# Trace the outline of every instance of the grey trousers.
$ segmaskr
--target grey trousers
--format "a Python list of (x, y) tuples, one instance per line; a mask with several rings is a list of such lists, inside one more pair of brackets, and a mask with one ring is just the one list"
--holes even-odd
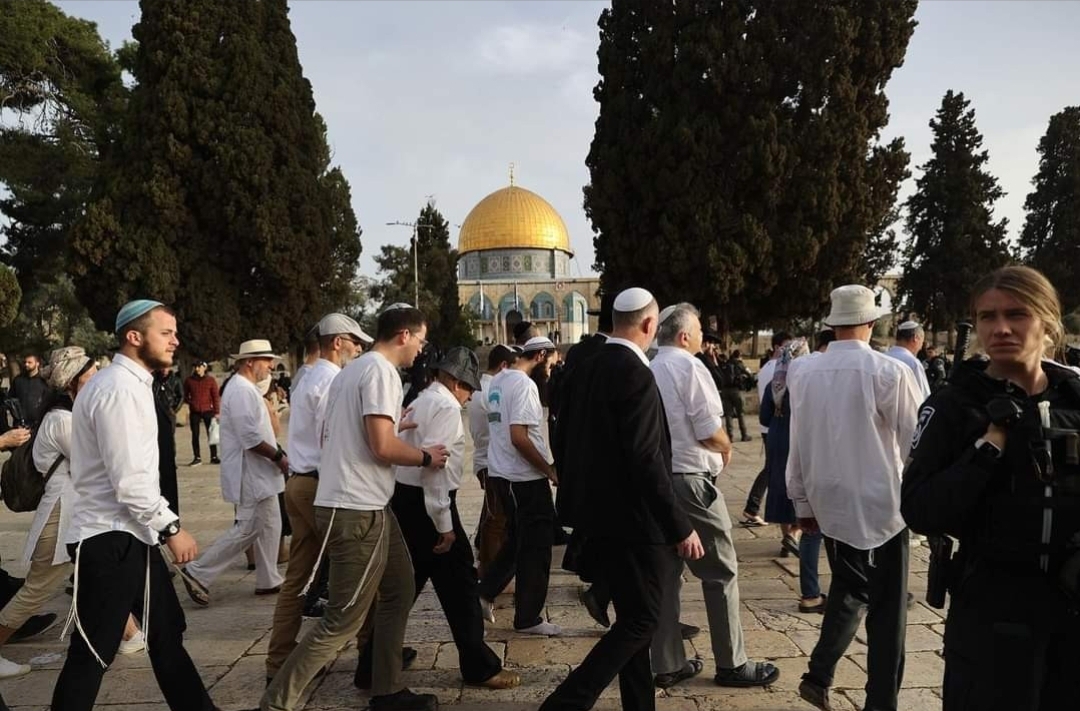
[[(734, 669), (747, 661), (744, 638), (740, 617), (740, 600), (737, 582), (737, 558), (731, 535), (732, 524), (722, 495), (711, 482), (709, 476), (703, 475), (674, 475), (673, 486), (676, 497), (701, 540), (705, 553), (701, 560), (685, 562), (694, 576), (700, 579), (708, 618), (713, 655), (718, 669)], [(652, 666), (655, 674), (676, 672), (684, 666), (686, 659), (679, 623), (680, 613), (679, 594), (682, 566), (677, 564), (665, 589), (659, 628), (651, 644)]]

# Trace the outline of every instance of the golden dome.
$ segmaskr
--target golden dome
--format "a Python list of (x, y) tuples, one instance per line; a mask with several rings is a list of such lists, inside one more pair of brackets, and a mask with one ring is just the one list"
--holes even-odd
[(481, 250), (512, 248), (529, 248), (562, 251), (572, 255), (568, 231), (561, 217), (547, 201), (533, 192), (512, 184), (507, 187), (489, 194), (472, 209), (461, 226), (459, 236), (459, 254)]

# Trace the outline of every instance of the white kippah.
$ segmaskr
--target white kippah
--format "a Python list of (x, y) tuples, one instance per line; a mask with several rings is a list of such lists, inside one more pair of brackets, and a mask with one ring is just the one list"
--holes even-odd
[(902, 322), (897, 328), (898, 331), (914, 330), (922, 326), (918, 322), (911, 320), (907, 320), (909, 321)]
[(658, 323), (662, 324), (673, 314), (677, 307), (677, 305), (671, 305), (661, 310), (659, 314)]
[(633, 287), (619, 293), (614, 302), (613, 309), (615, 311), (626, 313), (638, 311), (649, 305), (654, 299), (652, 294), (643, 288)]

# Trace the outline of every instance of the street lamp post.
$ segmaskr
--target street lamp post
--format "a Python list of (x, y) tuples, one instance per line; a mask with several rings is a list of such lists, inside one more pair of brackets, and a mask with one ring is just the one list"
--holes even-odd
[(387, 226), (404, 226), (411, 227), (413, 232), (412, 240), (414, 263), (414, 307), (419, 308), (419, 292), (418, 269), (418, 239), (417, 235), (418, 229), (433, 229), (435, 225), (420, 225), (414, 222), (395, 221), (386, 223)]

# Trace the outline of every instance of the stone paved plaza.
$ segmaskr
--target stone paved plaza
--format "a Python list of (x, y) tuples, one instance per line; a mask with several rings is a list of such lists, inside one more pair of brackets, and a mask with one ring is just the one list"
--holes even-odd
[[(749, 711), (795, 711), (812, 708), (797, 698), (796, 689), (817, 636), (821, 617), (797, 612), (798, 571), (796, 558), (779, 558), (780, 534), (776, 526), (748, 530), (736, 526), (734, 535), (739, 555), (743, 621), (750, 658), (773, 660), (781, 670), (781, 679), (768, 690), (723, 689), (712, 684), (712, 658), (700, 586), (690, 577), (682, 591), (683, 620), (703, 627), (703, 633), (687, 647), (707, 659), (706, 673), (658, 695), (658, 710), (667, 711), (726, 709)], [(555, 550), (547, 610), (548, 617), (565, 629), (559, 638), (537, 638), (512, 632), (510, 610), (497, 610), (497, 623), (488, 627), (487, 639), (508, 667), (521, 672), (522, 686), (505, 692), (463, 687), (458, 675), (456, 653), (448, 627), (431, 588), (422, 593), (411, 616), (405, 640), (420, 653), (404, 680), (414, 690), (438, 694), (441, 704), (467, 710), (513, 711), (533, 709), (584, 656), (602, 632), (577, 601), (581, 582), (560, 569), (562, 548)], [(225, 711), (255, 707), (264, 685), (264, 663), (274, 598), (254, 596), (254, 577), (239, 558), (234, 568), (215, 583), (209, 608), (199, 608), (189, 601), (180, 582), (176, 582), (188, 619), (187, 647), (199, 667), (214, 701)], [(919, 601), (908, 616), (906, 672), (899, 707), (905, 711), (940, 709), (942, 616), (923, 603), (927, 549), (912, 548), (911, 587)], [(232, 508), (221, 500), (217, 466), (183, 467), (192, 458), (188, 429), (177, 430), (182, 519), (203, 548), (232, 523)], [(0, 691), (13, 710), (46, 710), (67, 647), (58, 640), (60, 625), (34, 640), (6, 646), (2, 653), (11, 660), (34, 665), (34, 671), (23, 678), (0, 681)], [(165, 708), (145, 653), (118, 658), (105, 676), (97, 707), (114, 711), (155, 711)], [(327, 675), (315, 685), (303, 709), (342, 710), (366, 707), (366, 697), (351, 686), (357, 651), (351, 647), (342, 652)], [(751, 443), (736, 443), (734, 461), (718, 482), (734, 521), (741, 510), (747, 490), (762, 461), (761, 441), (756, 437)], [(838, 668), (833, 705), (845, 711), (861, 709), (867, 653), (861, 635)], [(13, 514), (0, 505), (0, 553), (10, 573), (22, 576), (24, 569), (18, 562), (31, 514)], [(475, 529), (483, 493), (469, 476), (457, 499), (466, 529)], [(70, 599), (61, 589), (48, 605), (48, 610), (65, 616)], [(617, 684), (603, 694), (597, 709), (619, 709)], [(513, 606), (511, 594), (497, 600), (499, 609)], [(823, 589), (828, 589), (828, 567), (822, 555)]]

